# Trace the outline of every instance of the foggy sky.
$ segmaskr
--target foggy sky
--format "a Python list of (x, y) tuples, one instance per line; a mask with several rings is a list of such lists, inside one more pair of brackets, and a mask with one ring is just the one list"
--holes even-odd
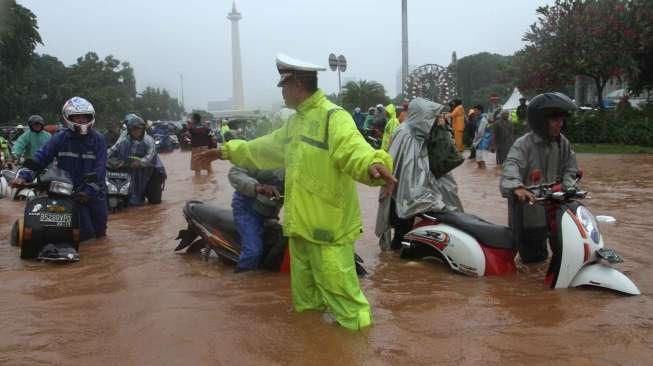
[[(51, 54), (69, 66), (88, 51), (95, 51), (102, 58), (110, 54), (122, 61), (129, 61), (134, 69), (139, 92), (147, 86), (166, 88), (174, 96), (180, 96), (180, 74), (183, 74), (185, 108), (207, 109), (207, 101), (231, 98), (231, 23), (226, 17), (232, 6), (232, 0), (111, 0), (17, 0), (36, 14), (44, 45), (37, 48), (37, 52)], [(276, 86), (278, 76), (274, 62), (276, 53), (282, 52), (299, 59), (328, 66), (327, 58), (329, 53), (346, 55), (349, 66), (342, 79), (376, 80), (383, 84), (391, 98), (397, 94), (396, 79), (401, 66), (401, 0), (332, 0), (324, 1), (302, 0), (271, 1), (263, 0), (240, 0), (236, 4), (243, 17), (240, 23), (241, 49), (246, 108), (270, 107), (281, 102), (280, 90)], [(508, 55), (523, 47), (522, 36), (536, 20), (535, 8), (553, 2), (544, 0), (453, 0), (408, 0), (409, 64), (436, 63), (447, 66), (455, 49), (459, 58), (482, 51)], [(328, 93), (337, 92), (338, 85), (337, 74), (329, 70), (319, 74), (320, 87)]]

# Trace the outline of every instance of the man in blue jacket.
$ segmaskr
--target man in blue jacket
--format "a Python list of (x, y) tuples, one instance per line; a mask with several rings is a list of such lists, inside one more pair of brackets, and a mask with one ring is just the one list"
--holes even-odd
[[(132, 180), (129, 204), (135, 206), (144, 205), (146, 196), (149, 203), (156, 204), (161, 203), (161, 194), (162, 186), (166, 178), (166, 171), (157, 153), (156, 146), (153, 138), (145, 132), (146, 124), (142, 118), (134, 114), (128, 114), (125, 118), (124, 122), (127, 127), (128, 134), (120, 140), (108, 150), (108, 157), (118, 159), (129, 165)], [(158, 194), (154, 194), (155, 189)]]
[(95, 112), (92, 104), (83, 98), (73, 97), (64, 104), (62, 114), (68, 129), (55, 135), (24, 164), (28, 171), (23, 170), (19, 177), (14, 181), (14, 185), (19, 185), (33, 179), (33, 171), (39, 171), (45, 168), (56, 158), (57, 167), (68, 173), (74, 185), (76, 199), (78, 203), (80, 222), (80, 240), (82, 241), (95, 237), (99, 238), (106, 235), (108, 213), (106, 199), (106, 168), (107, 150), (104, 136), (93, 129)]

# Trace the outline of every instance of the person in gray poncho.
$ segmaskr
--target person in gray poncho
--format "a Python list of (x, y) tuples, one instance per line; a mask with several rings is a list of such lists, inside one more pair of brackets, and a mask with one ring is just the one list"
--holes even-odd
[[(438, 179), (430, 172), (427, 147), (425, 143), (431, 129), (436, 119), (443, 110), (443, 106), (428, 100), (420, 98), (415, 98), (409, 103), (407, 119), (398, 127), (393, 135), (389, 150), (394, 162), (394, 174), (398, 181), (397, 189), (392, 197), (380, 200), (375, 233), (380, 239), (379, 243), (382, 249), (399, 249), (401, 239), (412, 227), (414, 217), (419, 213), (449, 211), (463, 211), (462, 205), (457, 194), (457, 185), (450, 172)], [(395, 230), (394, 238), (390, 241), (390, 230), (392, 226)]]
[[(534, 195), (525, 188), (536, 184), (558, 182), (566, 189), (575, 183), (578, 170), (575, 155), (567, 138), (560, 133), (565, 118), (569, 117), (572, 111), (577, 109), (575, 103), (565, 95), (558, 93), (545, 93), (533, 98), (528, 107), (528, 123), (531, 131), (516, 140), (510, 149), (506, 160), (503, 165), (500, 189), (502, 196), (508, 199), (509, 208), (508, 217), (523, 264), (543, 261), (548, 257), (547, 238), (556, 239), (550, 236), (546, 221), (545, 210), (542, 205), (531, 205)], [(552, 251), (556, 256), (555, 243), (551, 243)]]

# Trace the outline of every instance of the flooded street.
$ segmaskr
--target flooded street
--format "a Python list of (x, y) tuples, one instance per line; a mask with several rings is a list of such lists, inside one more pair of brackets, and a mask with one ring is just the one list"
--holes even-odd
[[(531, 266), (510, 277), (473, 278), (457, 275), (440, 263), (401, 261), (395, 253), (380, 253), (373, 231), (376, 214), (378, 188), (360, 186), (359, 191), (366, 232), (356, 246), (371, 273), (360, 282), (374, 310), (375, 326), (356, 334), (322, 321), (321, 315), (292, 312), (288, 275), (271, 273), (233, 274), (233, 267), (214, 261), (173, 253), (177, 232), (186, 226), (181, 210), (186, 200), (199, 199), (229, 206), (232, 190), (226, 178), (230, 163), (214, 162), (214, 176), (195, 178), (188, 168), (189, 153), (179, 152), (162, 156), (169, 173), (162, 205), (130, 208), (110, 217), (108, 237), (80, 246), (81, 262), (65, 266), (19, 260), (18, 249), (9, 245), (10, 224), (22, 213), (22, 203), (0, 199), (0, 365), (93, 365), (338, 364), (342, 365), (385, 364), (509, 364), (513, 363), (646, 364), (653, 358), (653, 244), (650, 238), (653, 211), (653, 155), (579, 155), (578, 160), (585, 173), (584, 186), (594, 198), (586, 202), (595, 215), (614, 215), (617, 224), (602, 225), (606, 246), (616, 249), (626, 261), (616, 267), (630, 277), (642, 292), (641, 296), (629, 297), (594, 289), (549, 290), (543, 282), (546, 265)], [(505, 225), (507, 205), (498, 193), (499, 171), (492, 165), (480, 172), (473, 163), (466, 162), (454, 172), (466, 211)]]

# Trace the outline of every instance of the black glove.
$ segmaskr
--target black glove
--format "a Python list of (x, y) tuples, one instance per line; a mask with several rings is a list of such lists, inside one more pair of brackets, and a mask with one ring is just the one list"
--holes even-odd
[(74, 195), (74, 198), (78, 203), (82, 204), (86, 204), (89, 200), (89, 196), (85, 193), (83, 192), (79, 192)]

